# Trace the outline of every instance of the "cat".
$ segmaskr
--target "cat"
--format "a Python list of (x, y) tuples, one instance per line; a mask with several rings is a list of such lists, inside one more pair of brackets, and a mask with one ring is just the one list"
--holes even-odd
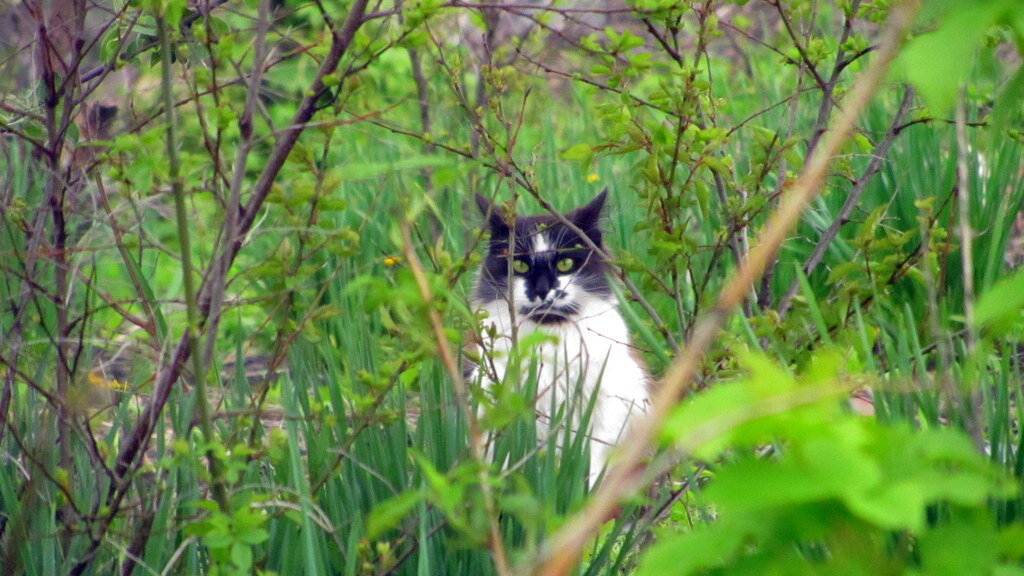
[[(594, 402), (589, 425), (590, 470), (589, 479), (592, 487), (607, 463), (611, 449), (626, 434), (630, 421), (642, 415), (649, 404), (651, 377), (631, 346), (628, 331), (608, 282), (606, 264), (600, 255), (578, 233), (551, 214), (510, 217), (503, 209), (479, 194), (475, 199), (490, 228), (489, 246), (471, 298), (474, 308), (485, 311), (482, 374), (477, 374), (485, 388), (504, 378), (509, 354), (517, 340), (537, 331), (552, 336), (535, 350), (537, 395), (532, 404), (537, 413), (538, 438), (551, 431), (552, 413), (564, 407), (571, 427), (578, 428), (579, 416)], [(565, 218), (576, 226), (596, 246), (606, 253), (600, 224), (608, 190), (604, 190), (591, 201), (566, 213)]]

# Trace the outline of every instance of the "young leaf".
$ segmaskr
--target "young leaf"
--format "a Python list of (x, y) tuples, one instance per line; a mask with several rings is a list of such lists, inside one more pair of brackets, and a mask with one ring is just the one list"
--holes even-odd
[[(636, 576), (658, 576), (669, 574), (681, 576), (696, 573), (700, 570), (718, 567), (726, 564), (744, 545), (750, 537), (751, 527), (739, 525), (735, 522), (723, 520), (691, 532), (663, 539), (647, 551), (642, 558)], [(754, 523), (752, 527), (764, 529), (766, 525)]]
[(384, 501), (375, 506), (368, 516), (366, 523), (366, 538), (371, 541), (378, 539), (383, 533), (397, 526), (406, 515), (423, 500), (424, 495), (422, 491), (417, 490), (402, 493), (394, 497)]
[(929, 105), (939, 113), (948, 112), (954, 105), (960, 86), (970, 71), (975, 59), (975, 52), (989, 29), (1003, 18), (1007, 11), (1012, 9), (1015, 0), (997, 0), (985, 2), (959, 0), (945, 3), (948, 7), (935, 30), (918, 36), (909, 42), (895, 62), (894, 68), (902, 73), (918, 90)]
[(1019, 272), (1014, 275), (997, 283), (981, 296), (977, 301), (974, 320), (977, 328), (983, 328), (988, 337), (998, 337), (1006, 334), (1018, 324), (1024, 303), (1024, 272)]

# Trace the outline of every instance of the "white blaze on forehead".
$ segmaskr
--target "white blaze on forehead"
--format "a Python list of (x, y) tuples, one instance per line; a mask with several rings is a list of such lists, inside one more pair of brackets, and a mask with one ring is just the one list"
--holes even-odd
[(534, 238), (534, 254), (542, 254), (547, 253), (550, 249), (550, 245), (547, 240), (547, 239), (543, 233), (537, 233)]

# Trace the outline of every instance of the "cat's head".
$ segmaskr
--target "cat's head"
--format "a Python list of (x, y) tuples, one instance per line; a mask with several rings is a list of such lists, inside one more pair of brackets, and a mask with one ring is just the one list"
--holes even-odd
[[(479, 303), (508, 302), (510, 298), (516, 313), (527, 320), (540, 324), (554, 324), (574, 320), (591, 301), (608, 299), (611, 293), (605, 274), (605, 265), (602, 259), (578, 233), (551, 214), (512, 217), (485, 197), (477, 195), (476, 202), (486, 218), (491, 234), (488, 250), (476, 287), (475, 298)], [(566, 213), (565, 217), (595, 245), (604, 250), (600, 220), (607, 193), (603, 191), (591, 201)]]

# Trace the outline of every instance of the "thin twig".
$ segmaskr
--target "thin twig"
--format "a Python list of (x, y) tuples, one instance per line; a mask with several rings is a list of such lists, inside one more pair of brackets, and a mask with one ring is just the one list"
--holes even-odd
[[(827, 82), (822, 83), (821, 78), (813, 67), (810, 68), (822, 91), (822, 97), (815, 126), (808, 143), (808, 155), (812, 154), (818, 142), (828, 123), (829, 118), (835, 105), (834, 92), (842, 72), (849, 63), (845, 58), (845, 49), (843, 48), (852, 32), (852, 26), (853, 18), (859, 8), (860, 0), (852, 0), (849, 13), (844, 20), (843, 31), (839, 39), (832, 71)], [(794, 35), (793, 39), (798, 48), (803, 51), (799, 42)], [(785, 14), (780, 5), (779, 10), (780, 14)]]
[[(961, 247), (961, 254), (965, 328), (965, 344), (968, 361), (967, 370), (976, 374), (968, 374), (964, 381), (972, 382), (977, 379), (976, 366), (978, 361), (974, 303), (975, 297), (973, 247), (974, 232), (970, 220), (971, 177), (968, 158), (971, 153), (966, 130), (967, 126), (966, 97), (962, 87), (955, 112), (955, 129), (957, 145), (957, 156), (956, 173), (957, 177), (958, 225)], [(984, 453), (985, 447), (981, 423), (981, 404), (978, 390), (963, 390), (963, 414), (967, 431), (979, 453)], [(950, 377), (946, 372), (939, 376), (945, 378)]]
[[(745, 223), (737, 221), (734, 215), (727, 212), (725, 216), (726, 226), (729, 231), (726, 241), (734, 260), (738, 265), (748, 251), (749, 247), (747, 241), (747, 227)], [(657, 29), (649, 19), (644, 20), (649, 33), (654, 37), (682, 71), (686, 69), (686, 61), (682, 54), (672, 45), (664, 35), (659, 33)], [(706, 13), (698, 10), (699, 26), (695, 63), (699, 64), (699, 56), (706, 52), (707, 18)], [(728, 192), (724, 178), (718, 171), (712, 171), (712, 179), (716, 195), (722, 206), (728, 206)], [(698, 128), (705, 130), (709, 124), (713, 124), (713, 120), (699, 100), (696, 105), (697, 118), (694, 123)], [(752, 316), (751, 302), (753, 299), (742, 302), (744, 316)], [(665, 185), (668, 192), (672, 181), (667, 181)], [(707, 66), (707, 72), (710, 80), (711, 67)], [(690, 76), (691, 82), (693, 78), (692, 72)]]
[[(898, 133), (897, 128), (909, 110), (913, 97), (913, 91), (908, 87), (882, 142), (873, 150), (873, 156), (868, 166), (855, 184), (838, 212), (827, 229), (823, 232), (810, 256), (806, 259), (802, 267), (803, 275), (808, 275), (820, 264), (832, 242), (837, 236), (842, 226), (846, 224), (871, 180), (882, 167), (889, 150)], [(799, 279), (794, 279), (777, 307), (779, 316), (785, 316), (799, 287)]]
[[(185, 336), (189, 339), (192, 350), (197, 347), (201, 330), (195, 283), (195, 274), (192, 261), (189, 217), (185, 201), (184, 185), (180, 173), (180, 163), (177, 150), (176, 123), (176, 110), (173, 104), (173, 84), (171, 64), (171, 45), (164, 16), (158, 16), (157, 28), (161, 49), (162, 95), (166, 113), (166, 142), (170, 184), (174, 200), (178, 236), (181, 248), (181, 260), (187, 321)], [(207, 464), (211, 477), (211, 492), (221, 512), (228, 513), (230, 508), (222, 465), (215, 452), (213, 429), (207, 397), (206, 378), (201, 354), (192, 354), (192, 361), (196, 410), (206, 449)]]
[[(797, 51), (804, 66), (814, 78), (820, 88), (825, 92), (828, 82), (822, 77), (809, 57), (805, 49), (791, 23), (781, 2), (776, 0), (773, 4), (785, 28)], [(826, 97), (831, 96), (827, 92)], [(836, 57), (841, 59), (841, 56)]]
[[(266, 36), (269, 26), (270, 0), (259, 0), (258, 17), (256, 38), (254, 44), (253, 71), (249, 77), (244, 111), (238, 121), (240, 138), (235, 154), (225, 216), (216, 248), (220, 248), (223, 243), (230, 244), (235, 241), (239, 230), (239, 218), (241, 207), (241, 193), (245, 178), (245, 170), (253, 140), (253, 122), (258, 101), (267, 51)], [(213, 280), (206, 341), (202, 356), (204, 364), (208, 366), (211, 360), (222, 314), (227, 271), (219, 268), (224, 264), (221, 259), (212, 263), (209, 275)]]

